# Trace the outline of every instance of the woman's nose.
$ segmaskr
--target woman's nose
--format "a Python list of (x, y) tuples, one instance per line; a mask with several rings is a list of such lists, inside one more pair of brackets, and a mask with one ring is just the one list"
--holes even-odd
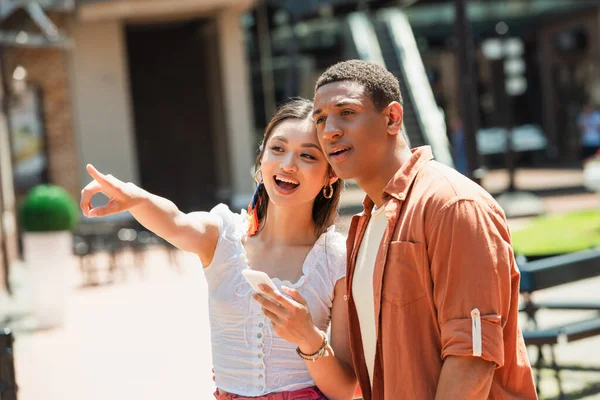
[(282, 171), (290, 173), (297, 172), (298, 168), (297, 169), (297, 164), (292, 154), (290, 154), (280, 163), (280, 168)]

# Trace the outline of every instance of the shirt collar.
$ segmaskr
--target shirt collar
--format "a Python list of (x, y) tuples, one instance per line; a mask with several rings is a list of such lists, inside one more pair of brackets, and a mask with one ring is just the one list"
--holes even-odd
[[(382, 199), (384, 203), (393, 198), (402, 201), (406, 199), (412, 183), (418, 173), (426, 163), (434, 158), (430, 146), (421, 146), (411, 150), (412, 154), (410, 158), (404, 163), (385, 187)], [(370, 216), (374, 203), (367, 194), (363, 200), (364, 214)]]

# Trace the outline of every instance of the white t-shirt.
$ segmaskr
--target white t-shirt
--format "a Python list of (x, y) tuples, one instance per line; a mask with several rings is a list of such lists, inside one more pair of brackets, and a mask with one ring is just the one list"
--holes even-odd
[[(212, 209), (210, 213), (220, 218), (220, 235), (212, 262), (204, 269), (209, 291), (209, 310), (213, 363), (217, 387), (228, 392), (249, 397), (261, 396), (271, 392), (292, 391), (315, 385), (303, 360), (295, 353), (296, 345), (280, 338), (273, 330), (269, 319), (262, 314), (260, 304), (252, 299), (252, 289), (240, 272), (249, 266), (242, 240), (247, 233), (248, 219), (246, 212), (234, 213), (225, 205), (221, 204)], [(282, 285), (296, 289), (306, 300), (315, 325), (322, 331), (327, 331), (330, 325), (335, 283), (346, 275), (346, 239), (331, 226), (317, 241), (306, 257), (302, 269), (302, 277), (295, 283), (274, 278), (273, 282), (280, 290)]]
[(356, 264), (352, 280), (352, 293), (358, 316), (360, 327), (364, 354), (371, 384), (373, 384), (373, 372), (377, 338), (374, 307), (373, 278), (374, 268), (377, 255), (383, 235), (385, 231), (387, 223), (384, 207), (376, 209), (374, 208), (363, 238), (357, 255)]
[(578, 123), (583, 126), (584, 129), (582, 135), (582, 144), (585, 146), (600, 146), (600, 112), (594, 111), (589, 114), (581, 114), (578, 119)]

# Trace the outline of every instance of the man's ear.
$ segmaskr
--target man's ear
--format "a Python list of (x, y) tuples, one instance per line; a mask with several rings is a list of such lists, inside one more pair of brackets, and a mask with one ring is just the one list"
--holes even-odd
[(387, 119), (387, 133), (391, 135), (397, 135), (401, 131), (403, 119), (403, 109), (401, 105), (397, 102), (393, 100), (384, 110), (385, 115), (386, 113)]

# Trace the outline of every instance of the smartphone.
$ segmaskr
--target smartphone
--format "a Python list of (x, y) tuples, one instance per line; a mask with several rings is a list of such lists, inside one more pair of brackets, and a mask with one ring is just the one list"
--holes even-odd
[(258, 286), (259, 284), (263, 284), (273, 289), (274, 292), (281, 294), (273, 282), (267, 274), (261, 271), (257, 271), (250, 269), (243, 269), (242, 273), (245, 278), (249, 283), (255, 292), (262, 293)]

